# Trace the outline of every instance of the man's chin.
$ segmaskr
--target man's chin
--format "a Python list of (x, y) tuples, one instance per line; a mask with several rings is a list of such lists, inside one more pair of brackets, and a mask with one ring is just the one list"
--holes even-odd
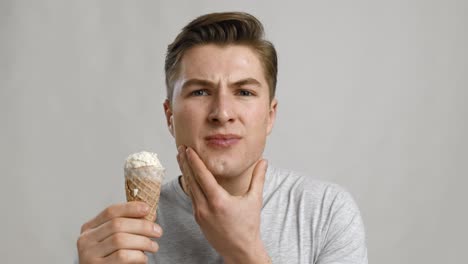
[(220, 178), (230, 177), (230, 174), (232, 174), (232, 170), (229, 165), (226, 161), (221, 161), (217, 160), (217, 161), (212, 160), (206, 164), (208, 169), (215, 177)]
[(243, 173), (242, 164), (238, 164), (234, 159), (239, 159), (239, 157), (235, 157), (220, 155), (204, 155), (203, 151), (200, 157), (209, 171), (217, 178), (222, 179), (231, 179), (235, 178)]

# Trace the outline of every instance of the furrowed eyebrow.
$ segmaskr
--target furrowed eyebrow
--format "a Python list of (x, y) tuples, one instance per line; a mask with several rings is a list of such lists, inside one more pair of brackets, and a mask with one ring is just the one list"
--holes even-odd
[[(211, 87), (216, 86), (213, 82), (207, 80), (199, 79), (190, 79), (186, 81), (185, 81), (182, 86), (182, 90), (183, 90), (190, 86), (202, 86), (207, 87), (207, 86)], [(235, 82), (229, 85), (231, 86), (240, 87), (238, 86), (248, 85), (261, 86), (260, 82), (253, 78), (247, 78)]]
[(261, 86), (261, 83), (255, 79), (253, 78), (245, 78), (247, 79), (243, 79), (238, 81), (233, 84), (234, 86), (238, 86), (249, 85)]
[(213, 86), (213, 83), (209, 81), (200, 79), (188, 79), (182, 86), (182, 90), (190, 86), (196, 86), (194, 85), (203, 86)]

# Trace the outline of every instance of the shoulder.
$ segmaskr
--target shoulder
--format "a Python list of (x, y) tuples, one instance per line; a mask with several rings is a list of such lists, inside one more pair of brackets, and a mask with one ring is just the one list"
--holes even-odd
[(316, 217), (320, 216), (321, 220), (328, 222), (348, 220), (360, 215), (360, 210), (349, 190), (338, 184), (322, 180), (318, 180), (311, 176), (303, 173), (285, 169), (271, 168), (267, 176), (270, 177), (265, 184), (267, 187), (264, 193), (265, 199), (275, 200), (284, 204), (295, 204), (296, 210), (303, 210)]
[(299, 172), (291, 170), (271, 167), (267, 173), (268, 181), (268, 188), (300, 198), (312, 200), (323, 200), (324, 202), (331, 203), (341, 201), (353, 201), (353, 198), (348, 190), (338, 184), (326, 181), (316, 179), (312, 176)]
[(325, 181), (317, 180), (309, 175), (289, 170), (272, 168), (269, 175), (271, 178), (271, 186), (275, 186), (277, 190), (273, 196), (282, 197), (276, 206), (281, 206), (281, 204), (288, 204), (288, 208), (293, 208), (295, 214), (302, 219), (306, 219), (310, 224), (314, 239), (318, 246), (317, 251), (319, 255), (320, 263), (331, 263), (338, 260), (341, 263), (367, 263), (367, 251), (366, 247), (364, 226), (359, 208), (350, 192), (346, 188), (335, 183)]

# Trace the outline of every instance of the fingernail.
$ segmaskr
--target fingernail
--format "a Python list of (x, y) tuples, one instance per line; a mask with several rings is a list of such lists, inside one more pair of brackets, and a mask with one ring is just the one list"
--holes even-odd
[(142, 212), (144, 213), (148, 213), (150, 208), (149, 207), (148, 205), (143, 205), (141, 208)]
[(162, 230), (160, 226), (156, 225), (154, 225), (154, 231), (159, 235), (163, 234), (162, 233)]

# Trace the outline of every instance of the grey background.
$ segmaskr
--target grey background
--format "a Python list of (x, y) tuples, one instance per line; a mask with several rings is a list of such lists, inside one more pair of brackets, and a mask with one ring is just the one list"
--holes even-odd
[(3, 263), (66, 263), (72, 261), (81, 224), (110, 204), (124, 201), (122, 166), (128, 153), (145, 149), (158, 152), (170, 178), (178, 174), (173, 141), (166, 128), (162, 108), (165, 95), (163, 65), (166, 46), (186, 23), (197, 16), (212, 11), (239, 10), (251, 12), (265, 24), (268, 38), (273, 41), (279, 51), (278, 118), (265, 153), (271, 164), (309, 173), (311, 177), (338, 183), (352, 192), (361, 209), (367, 232), (370, 263), (460, 263), (466, 252), (467, 223), (468, 129), (468, 92), (468, 5), (466, 1), (259, 1), (26, 1), (0, 0), (0, 158), (1, 184), (0, 255)]

